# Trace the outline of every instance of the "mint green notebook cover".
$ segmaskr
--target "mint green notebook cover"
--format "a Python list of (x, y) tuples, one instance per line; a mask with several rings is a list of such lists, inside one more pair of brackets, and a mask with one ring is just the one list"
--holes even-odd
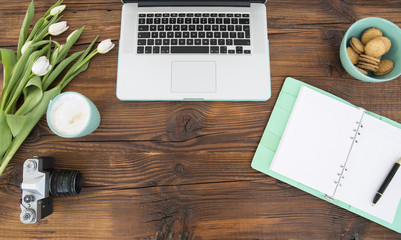
[[(325, 197), (325, 194), (275, 172), (269, 169), (280, 141), (300, 89), (302, 86), (306, 86), (318, 92), (354, 107), (357, 108), (356, 106), (334, 95), (312, 86), (292, 78), (288, 77), (285, 81), (269, 120), (257, 149), (253, 158), (251, 166), (256, 170), (271, 176), (279, 180), (289, 184), (317, 197), (348, 210), (359, 215), (393, 230), (401, 233), (401, 208), (399, 203), (393, 223), (389, 223), (374, 216), (336, 199), (332, 200)], [(401, 124), (379, 115), (368, 111), (366, 113), (392, 125), (401, 129)]]

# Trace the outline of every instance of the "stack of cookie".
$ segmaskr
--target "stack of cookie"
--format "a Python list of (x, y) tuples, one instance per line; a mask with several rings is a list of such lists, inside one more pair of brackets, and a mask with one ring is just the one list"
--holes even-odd
[(370, 28), (365, 31), (362, 35), (361, 40), (353, 36), (350, 41), (350, 47), (347, 48), (347, 52), (350, 59), (353, 64), (357, 66), (355, 67), (364, 74), (367, 75), (369, 70), (375, 74), (375, 75), (380, 76), (384, 75), (390, 72), (393, 68), (393, 62), (390, 60), (381, 60), (381, 57), (390, 50), (391, 46), (391, 42), (388, 38), (383, 36), (383, 34), (381, 30), (377, 28)]

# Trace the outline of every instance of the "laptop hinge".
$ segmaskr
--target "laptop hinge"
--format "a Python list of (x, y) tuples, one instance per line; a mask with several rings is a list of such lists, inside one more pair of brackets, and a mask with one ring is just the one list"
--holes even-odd
[(238, 0), (234, 1), (230, 0), (214, 0), (210, 1), (200, 0), (173, 0), (175, 1), (167, 0), (157, 0), (153, 1), (147, 0), (139, 0), (138, 2), (138, 6), (141, 7), (159, 7), (180, 6), (210, 6), (217, 7), (221, 6), (242, 7), (249, 7), (250, 5), (250, 0), (242, 0), (238, 1)]

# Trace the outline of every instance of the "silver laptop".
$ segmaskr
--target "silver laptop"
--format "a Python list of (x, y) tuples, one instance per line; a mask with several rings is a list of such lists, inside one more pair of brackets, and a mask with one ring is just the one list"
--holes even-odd
[(271, 97), (269, 50), (267, 35), (267, 26), (265, 0), (123, 0), (121, 31), (119, 50), (117, 86), (116, 96), (121, 100), (216, 100), (265, 101)]

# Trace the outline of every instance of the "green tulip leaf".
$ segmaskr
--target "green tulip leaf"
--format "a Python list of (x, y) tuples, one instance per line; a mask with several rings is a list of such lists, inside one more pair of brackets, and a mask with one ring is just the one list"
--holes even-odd
[(19, 59), (21, 55), (21, 49), (24, 44), (25, 44), (27, 37), (29, 28), (34, 14), (34, 1), (32, 0), (27, 10), (23, 23), (21, 28), (20, 33), (18, 44), (17, 56), (18, 58)]
[(22, 106), (20, 107), (16, 113), (16, 115), (24, 115), (29, 112), (39, 103), (43, 96), (41, 78), (37, 76), (33, 76), (28, 82), (23, 90), (24, 98), (24, 102)]
[(8, 125), (6, 120), (6, 116), (4, 112), (0, 110), (0, 159), (2, 159), (2, 157), (7, 150), (12, 140), (12, 134), (10, 129)]
[(14, 137), (18, 135), (21, 131), (23, 129), (27, 119), (27, 116), (22, 115), (6, 114), (6, 120), (11, 132)]
[(16, 55), (15, 55), (14, 51), (7, 49), (0, 49), (0, 62), (3, 63), (4, 68), (3, 77), (3, 89), (8, 83), (8, 81), (10, 78), (13, 68), (17, 61)]

